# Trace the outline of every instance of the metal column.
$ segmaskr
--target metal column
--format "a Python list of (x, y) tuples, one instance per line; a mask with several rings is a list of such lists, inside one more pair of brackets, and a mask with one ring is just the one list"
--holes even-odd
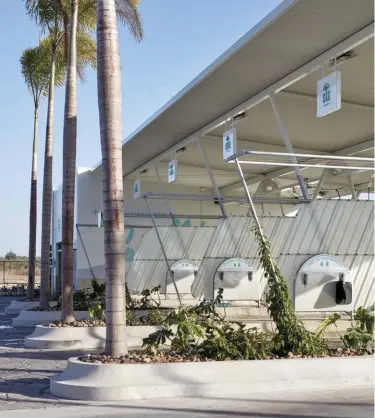
[(182, 306), (181, 298), (176, 284), (175, 282), (173, 273), (170, 266), (169, 261), (166, 254), (162, 240), (157, 227), (155, 219), (148, 201), (146, 196), (145, 201), (148, 208), (151, 219), (161, 248), (167, 267), (169, 273), (176, 291), (177, 296), (180, 304)]
[[(287, 135), (285, 127), (281, 119), (274, 99), (274, 95), (270, 94), (269, 96), (274, 113), (279, 127), (280, 133), (283, 139), (288, 153), (294, 153), (292, 145)], [(299, 167), (297, 165), (294, 170), (304, 199), (309, 199), (308, 192)], [(295, 157), (291, 157), (291, 162), (294, 164), (298, 164), (298, 163)]]
[(221, 196), (220, 192), (217, 186), (210, 166), (204, 149), (201, 145), (199, 140), (197, 139), (196, 141), (199, 148), (205, 164), (214, 192), (218, 199), (218, 201), (222, 214), (226, 219), (227, 215)]
[[(235, 157), (235, 162), (239, 172), (240, 176), (245, 192), (247, 198), (250, 206), (250, 210), (254, 218), (255, 223), (262, 240), (263, 244), (267, 244), (264, 236), (263, 231), (258, 218), (255, 207), (252, 200), (246, 181), (240, 164), (237, 157), (236, 159)], [(270, 261), (273, 277), (274, 275), (275, 280), (277, 280), (277, 278), (274, 264), (271, 257), (270, 256)]]

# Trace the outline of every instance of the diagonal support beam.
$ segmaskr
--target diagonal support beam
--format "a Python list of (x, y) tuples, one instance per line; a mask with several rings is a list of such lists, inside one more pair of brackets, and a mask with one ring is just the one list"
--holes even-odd
[(221, 195), (219, 190), (217, 186), (210, 166), (204, 149), (201, 145), (199, 140), (197, 138), (196, 142), (200, 151), (210, 179), (212, 186), (214, 192), (218, 199), (218, 201), (223, 217), (227, 218), (227, 214), (223, 203), (221, 199)]
[[(351, 156), (363, 152), (374, 149), (374, 139), (372, 139), (332, 152), (332, 155), (339, 156)], [(252, 176), (245, 179), (248, 185), (254, 184), (258, 183), (263, 180), (277, 177), (292, 173), (294, 170), (287, 167), (285, 168), (278, 169), (263, 175)], [(224, 194), (233, 190), (240, 188), (242, 183), (240, 180), (235, 182), (227, 185), (220, 188), (220, 192)]]
[[(276, 118), (279, 127), (280, 133), (284, 141), (288, 153), (294, 153), (293, 148), (286, 131), (284, 124), (281, 119), (280, 115), (278, 111), (274, 97), (274, 94), (270, 94), (269, 98)], [(299, 167), (295, 165), (294, 169), (298, 183), (299, 183), (302, 195), (305, 200), (309, 198), (307, 189)], [(291, 157), (292, 164), (297, 164), (297, 160), (296, 157)]]

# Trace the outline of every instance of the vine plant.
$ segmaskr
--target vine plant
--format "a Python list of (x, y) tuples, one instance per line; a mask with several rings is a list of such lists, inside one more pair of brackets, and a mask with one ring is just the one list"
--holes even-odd
[(272, 261), (269, 241), (262, 234), (260, 229), (254, 227), (254, 233), (259, 246), (259, 254), (265, 277), (268, 279), (268, 285), (269, 289), (266, 297), (266, 301), (269, 313), (276, 326), (276, 331), (275, 340), (276, 348), (280, 355), (287, 355), (290, 351), (294, 354), (309, 355), (321, 355), (327, 353), (328, 349), (325, 342), (314, 334), (306, 330), (301, 320), (297, 318), (290, 298), (287, 284), (280, 271), (277, 266)]

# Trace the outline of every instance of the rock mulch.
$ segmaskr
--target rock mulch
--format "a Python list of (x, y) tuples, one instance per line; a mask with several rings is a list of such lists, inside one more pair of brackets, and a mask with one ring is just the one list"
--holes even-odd
[(63, 323), (61, 320), (55, 321), (45, 326), (52, 328), (69, 327), (105, 327), (106, 325), (105, 321), (101, 320), (97, 320), (83, 319), (84, 320), (79, 320), (68, 323)]
[(170, 363), (193, 362), (202, 362), (213, 361), (199, 354), (181, 354), (173, 352), (165, 352), (159, 351), (154, 354), (147, 353), (140, 351), (133, 351), (125, 355), (118, 357), (111, 357), (110, 355), (102, 354), (90, 354), (79, 358), (80, 361), (88, 363), (107, 364), (129, 364), (140, 363), (144, 364), (151, 363)]
[[(142, 351), (133, 351), (125, 355), (116, 358), (106, 354), (89, 354), (78, 358), (81, 362), (100, 364), (114, 364), (155, 363), (205, 362), (216, 361), (198, 353), (190, 354), (192, 353), (183, 354), (170, 351), (158, 351), (154, 354)], [(303, 358), (334, 357), (343, 357), (369, 355), (367, 353), (359, 351), (348, 349), (337, 348), (336, 350), (331, 350), (328, 354), (320, 356), (314, 356), (294, 355), (293, 353), (289, 353), (287, 357), (273, 356), (264, 358), (264, 360), (291, 359)], [(232, 360), (228, 358), (227, 360)]]

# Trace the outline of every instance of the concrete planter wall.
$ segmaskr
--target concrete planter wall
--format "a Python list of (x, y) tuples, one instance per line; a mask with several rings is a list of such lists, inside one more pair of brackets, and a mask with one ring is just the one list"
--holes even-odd
[(372, 356), (356, 357), (307, 359), (208, 362), (200, 363), (133, 364), (93, 364), (80, 362), (75, 358), (69, 359), (66, 369), (60, 374), (50, 378), (50, 390), (53, 395), (65, 398), (89, 401), (115, 401), (135, 399), (186, 397), (227, 397), (234, 394), (242, 394), (267, 391), (313, 389), (325, 390), (357, 386), (371, 386), (374, 382), (374, 360)]
[[(50, 349), (101, 349), (105, 347), (106, 327), (59, 327), (53, 328), (37, 325), (33, 334), (25, 338), (25, 344), (27, 348)], [(145, 337), (161, 328), (157, 326), (127, 326), (126, 329), (128, 347), (133, 349), (141, 347)]]
[[(5, 308), (5, 313), (8, 314), (19, 314), (21, 310), (28, 310), (33, 308), (39, 306), (39, 301), (21, 301), (13, 300), (9, 306)], [(51, 307), (52, 306), (56, 306), (56, 302), (50, 302)]]
[[(12, 320), (12, 325), (16, 327), (34, 327), (38, 325), (48, 324), (54, 321), (61, 319), (61, 311), (31, 311), (21, 310), (18, 316)], [(89, 318), (89, 311), (75, 311), (75, 317), (77, 320)]]

